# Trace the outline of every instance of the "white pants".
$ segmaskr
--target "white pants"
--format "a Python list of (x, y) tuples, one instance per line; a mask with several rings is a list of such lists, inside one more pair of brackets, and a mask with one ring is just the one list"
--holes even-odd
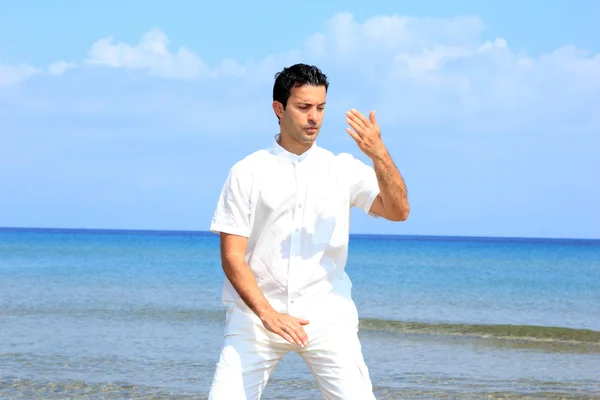
[(331, 297), (323, 301), (319, 301), (317, 308), (294, 316), (309, 319), (311, 323), (303, 326), (308, 336), (308, 344), (303, 348), (295, 344), (291, 344), (279, 336), (266, 330), (255, 314), (244, 305), (228, 305), (225, 336), (209, 395), (209, 400), (259, 400), (270, 376), (281, 359), (290, 351), (295, 351), (303, 358), (313, 375), (324, 399), (339, 400), (366, 400), (375, 399), (368, 369), (364, 361), (358, 335), (358, 317), (352, 300), (340, 297)]

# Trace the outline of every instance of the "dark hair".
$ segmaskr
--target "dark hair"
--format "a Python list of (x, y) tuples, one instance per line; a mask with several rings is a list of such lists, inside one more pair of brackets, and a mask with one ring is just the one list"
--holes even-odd
[(273, 100), (278, 101), (283, 104), (285, 110), (287, 103), (292, 87), (305, 85), (306, 84), (316, 86), (325, 86), (326, 91), (327, 91), (329, 84), (327, 80), (327, 76), (320, 71), (318, 67), (299, 63), (283, 69), (282, 71), (275, 74), (275, 80), (273, 88)]

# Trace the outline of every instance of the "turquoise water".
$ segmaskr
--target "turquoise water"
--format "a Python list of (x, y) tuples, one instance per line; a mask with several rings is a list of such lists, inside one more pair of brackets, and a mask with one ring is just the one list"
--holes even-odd
[[(353, 293), (361, 318), (361, 338), (378, 399), (413, 398), (600, 398), (600, 241), (370, 236), (352, 236), (347, 271), (354, 284)], [(0, 398), (206, 398), (221, 342), (224, 316), (219, 294), (224, 276), (219, 264), (218, 237), (208, 233), (0, 229)], [(291, 354), (277, 367), (263, 398), (320, 399), (310, 371), (298, 356)]]

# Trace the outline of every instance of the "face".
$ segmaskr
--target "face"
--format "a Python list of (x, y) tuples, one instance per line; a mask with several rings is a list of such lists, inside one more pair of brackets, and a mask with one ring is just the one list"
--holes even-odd
[(326, 99), (326, 90), (324, 86), (303, 85), (299, 87), (293, 87), (285, 110), (280, 102), (273, 102), (273, 107), (275, 112), (280, 119), (281, 134), (286, 136), (293, 141), (302, 145), (311, 145), (316, 139), (318, 135), (322, 124)]

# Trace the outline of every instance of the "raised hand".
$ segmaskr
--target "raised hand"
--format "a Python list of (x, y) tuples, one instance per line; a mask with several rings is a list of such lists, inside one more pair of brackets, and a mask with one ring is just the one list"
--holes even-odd
[(386, 149), (381, 138), (381, 134), (379, 126), (376, 121), (375, 116), (375, 111), (371, 111), (368, 119), (361, 113), (354, 109), (352, 109), (346, 113), (346, 122), (351, 126), (345, 129), (351, 137), (355, 140), (358, 146), (366, 155), (372, 159), (375, 157), (379, 158), (384, 156), (386, 152)]
[(304, 347), (308, 342), (308, 337), (302, 325), (307, 325), (310, 321), (290, 316), (289, 314), (283, 314), (273, 310), (260, 316), (261, 321), (267, 330), (279, 335), (290, 343), (295, 343), (302, 347)]

